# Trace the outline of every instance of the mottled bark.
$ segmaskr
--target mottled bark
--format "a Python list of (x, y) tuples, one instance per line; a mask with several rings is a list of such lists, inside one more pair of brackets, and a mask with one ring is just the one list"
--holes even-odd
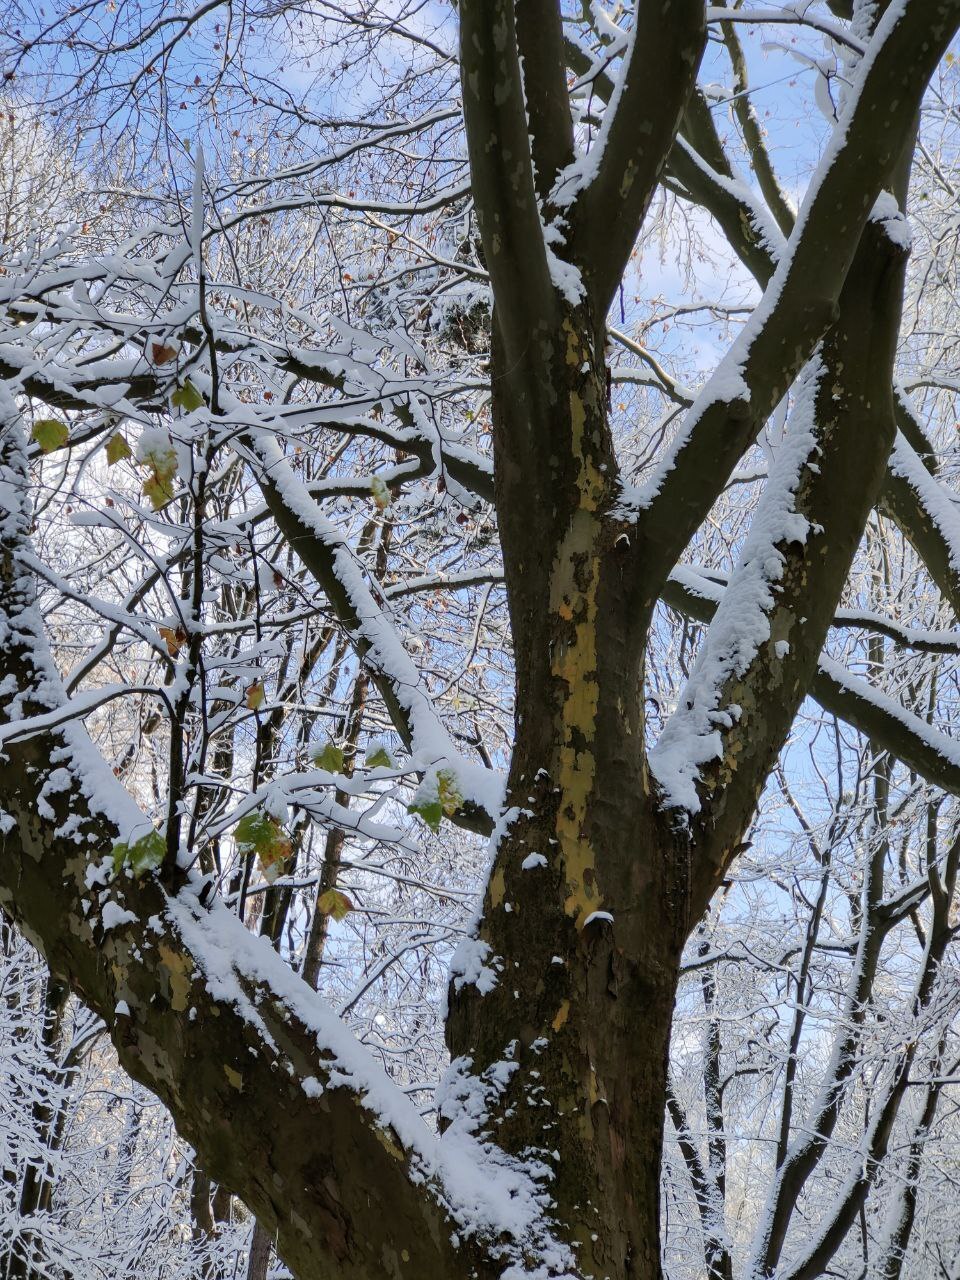
[[(643, 600), (637, 595), (636, 552), (630, 532), (614, 515), (619, 479), (606, 413), (602, 345), (587, 310), (565, 312), (557, 335), (539, 331), (527, 362), (507, 367), (497, 345), (493, 375), (497, 495), (518, 673), (516, 733), (507, 800), (516, 810), (499, 845), (485, 900), (480, 936), (499, 981), (484, 997), (474, 987), (453, 985), (447, 1039), (454, 1057), (470, 1058), (475, 1075), (504, 1059), (515, 1065), (497, 1109), (496, 1139), (510, 1151), (535, 1151), (554, 1174), (553, 1195), (586, 1274), (654, 1277), (659, 1269), (658, 1186), (667, 1051), (678, 956), (687, 931), (684, 852), (657, 817), (642, 751)], [(533, 510), (528, 496), (532, 477), (540, 477)]]

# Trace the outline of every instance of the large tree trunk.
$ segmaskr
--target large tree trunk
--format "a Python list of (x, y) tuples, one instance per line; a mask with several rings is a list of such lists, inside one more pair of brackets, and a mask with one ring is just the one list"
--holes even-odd
[[(483, 962), (479, 983), (454, 972), (447, 1040), (453, 1056), (496, 1097), (495, 1140), (513, 1153), (535, 1152), (552, 1173), (550, 1193), (586, 1274), (621, 1278), (659, 1276), (659, 1177), (668, 1047), (679, 956), (688, 928), (685, 849), (655, 814), (643, 758), (642, 683), (644, 601), (635, 595), (637, 547), (613, 516), (618, 477), (606, 412), (605, 371), (600, 334), (585, 307), (546, 320), (529, 344), (527, 360), (507, 366), (497, 345), (493, 372), (497, 491), (517, 667), (516, 739), (509, 778), (509, 815), (496, 848), (474, 960)], [(548, 477), (549, 500), (532, 508), (524, 498), (532, 475)]]

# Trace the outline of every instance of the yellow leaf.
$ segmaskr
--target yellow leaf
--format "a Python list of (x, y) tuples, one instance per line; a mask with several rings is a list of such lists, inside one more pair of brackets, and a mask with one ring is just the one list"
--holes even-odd
[(37, 443), (44, 454), (49, 454), (63, 447), (69, 439), (69, 432), (67, 426), (59, 420), (53, 419), (39, 419), (34, 422), (31, 434), (33, 439)]
[(284, 837), (277, 836), (271, 843), (261, 846), (256, 853), (265, 879), (270, 885), (275, 882), (292, 850), (291, 842)]
[(168, 480), (162, 478), (155, 471), (143, 483), (143, 495), (150, 501), (154, 511), (158, 511), (173, 498), (173, 490)]
[(259, 680), (252, 683), (246, 690), (245, 704), (248, 709), (253, 710), (257, 710), (263, 705), (265, 698), (265, 689), (262, 681)]
[(108, 440), (105, 450), (108, 464), (113, 465), (118, 462), (132, 456), (132, 450), (129, 444), (121, 433), (117, 432)]
[(164, 437), (163, 433), (151, 432), (150, 434), (144, 433), (137, 445), (137, 460), (150, 468), (157, 478), (163, 481), (171, 481), (177, 473), (178, 461), (176, 452), (168, 437)]
[(352, 901), (344, 894), (336, 889), (330, 889), (318, 897), (317, 907), (321, 914), (329, 916), (339, 922), (350, 912), (354, 909)]
[(444, 813), (449, 817), (456, 813), (463, 804), (463, 796), (460, 790), (455, 772), (448, 769), (440, 769), (437, 775), (437, 798)]
[(186, 639), (186, 633), (181, 626), (175, 630), (168, 627), (162, 626), (158, 628), (160, 636), (165, 642), (168, 652), (171, 657), (176, 657), (180, 651)]

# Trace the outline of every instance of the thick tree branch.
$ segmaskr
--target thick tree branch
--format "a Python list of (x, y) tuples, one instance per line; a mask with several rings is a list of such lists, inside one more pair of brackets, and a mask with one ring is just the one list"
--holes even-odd
[[(842, 720), (932, 784), (952, 794), (960, 794), (960, 745), (935, 730), (925, 721), (877, 691), (822, 654), (807, 692), (826, 711)], [(708, 596), (705, 590), (695, 590), (680, 577), (672, 575), (663, 592), (663, 601), (684, 616), (707, 623), (714, 617), (723, 588)]]
[(635, 502), (638, 512), (638, 527), (649, 548), (648, 572), (663, 579), (709, 510), (736, 461), (789, 386), (821, 336), (835, 319), (838, 299), (870, 211), (885, 184), (890, 182), (915, 126), (916, 113), (926, 83), (960, 21), (960, 5), (954, 0), (924, 0), (901, 8), (889, 8), (859, 65), (850, 103), (837, 127), (781, 260), (758, 307), (690, 411), (678, 437)]
[[(43, 952), (52, 970), (106, 1021), (124, 1068), (161, 1098), (213, 1177), (239, 1194), (278, 1241), (279, 1251), (301, 1280), (375, 1280), (387, 1269), (399, 1278), (471, 1273), (494, 1280), (514, 1250), (523, 1253), (548, 1241), (536, 1188), (521, 1167), (456, 1131), (439, 1143), (407, 1100), (310, 988), (294, 976), (265, 940), (254, 938), (216, 899), (208, 901), (210, 886), (178, 871), (166, 885), (155, 874), (113, 869), (111, 851), (116, 841), (132, 842), (152, 829), (77, 724), (5, 741), (0, 766), (0, 904)], [(8, 395), (0, 447), (0, 634), (4, 700), (0, 727), (51, 712), (65, 699), (35, 609), (32, 578), (20, 558), (31, 519), (24, 496), (26, 457)], [(502, 1180), (512, 1185), (506, 1217)], [(460, 1182), (465, 1164), (471, 1166), (468, 1191)], [(488, 1243), (499, 1262), (487, 1261)]]
[(934, 582), (956, 616), (960, 618), (960, 524), (952, 497), (926, 467), (921, 457), (902, 434), (895, 442), (887, 479), (877, 507), (894, 521), (920, 557)]
[(554, 288), (550, 276), (534, 180), (534, 167), (519, 58), (513, 0), (464, 0), (460, 12), (460, 46), (462, 94), (474, 198), (486, 262), (496, 298), (496, 320), (511, 354), (524, 351), (532, 334), (555, 310)]
[(263, 433), (249, 432), (243, 438), (257, 471), (258, 482), (279, 530), (326, 595), (338, 619), (350, 637), (354, 650), (370, 672), (396, 729), (422, 769), (450, 766), (456, 770), (465, 803), (454, 817), (460, 826), (489, 835), (500, 806), (503, 781), (491, 771), (462, 759), (447, 734), (414, 665), (387, 618), (388, 602), (378, 601), (342, 535), (324, 516), (293, 472), (273, 438)]
[(569, 175), (562, 175), (555, 198), (561, 207), (569, 204), (570, 245), (575, 263), (580, 267), (597, 315), (605, 314), (621, 277), (675, 137), (678, 123), (695, 81), (705, 41), (704, 9), (696, 0), (638, 0), (629, 32), (625, 34), (626, 50), (605, 111), (602, 127), (589, 155), (577, 163)]
[[(233, 1188), (279, 1236), (281, 1251), (302, 1277), (327, 1275), (329, 1266), (364, 1280), (379, 1273), (381, 1248), (422, 1250), (423, 1265), (436, 1268), (449, 1249), (442, 1208), (411, 1181), (420, 1139), (416, 1126), (398, 1135), (388, 1113), (400, 1098), (365, 1054), (351, 1045), (331, 1013), (221, 906), (203, 907), (198, 882), (169, 893), (152, 875), (137, 879), (110, 871), (110, 850), (116, 840), (130, 840), (152, 829), (77, 725), (5, 744), (0, 773), (3, 836), (0, 845), (0, 903), (44, 953), (49, 965), (107, 1022), (124, 1067), (163, 1099), (213, 1175)], [(17, 553), (29, 518), (24, 501), (23, 451), (8, 420), (0, 444), (0, 486), (4, 501), (0, 618), (5, 696), (3, 724), (51, 710), (62, 698), (34, 606), (32, 582)], [(368, 1214), (367, 1204), (397, 1199), (422, 1225), (412, 1240), (390, 1238), (395, 1216)], [(401, 1128), (416, 1117), (401, 1107), (395, 1121)], [(344, 1088), (333, 1085), (333, 1070), (343, 1072)]]
[(781, 451), (770, 476), (741, 559), (706, 638), (677, 713), (669, 720), (651, 757), (651, 768), (664, 784), (671, 804), (688, 806), (695, 815), (698, 860), (692, 871), (696, 906), (705, 905), (756, 803), (759, 792), (815, 672), (818, 657), (870, 509), (881, 486), (894, 429), (891, 375), (899, 324), (905, 261), (903, 247), (889, 241), (884, 223), (870, 222), (840, 297), (840, 314), (801, 383)]
[(517, 44), (522, 66), (536, 188), (540, 201), (545, 203), (559, 172), (574, 160), (575, 153), (572, 120), (567, 88), (560, 9), (557, 0), (516, 0)]

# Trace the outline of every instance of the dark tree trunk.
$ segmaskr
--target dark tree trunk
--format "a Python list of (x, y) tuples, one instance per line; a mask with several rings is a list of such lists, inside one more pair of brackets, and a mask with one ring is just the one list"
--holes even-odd
[[(64, 1075), (54, 1063), (61, 1048), (64, 1014), (70, 990), (65, 983), (52, 976), (47, 981), (44, 997), (41, 1043), (47, 1055), (48, 1065), (44, 1074), (50, 1093), (33, 1103), (32, 1116), (35, 1137), (47, 1154), (47, 1158), (28, 1163), (22, 1175), (18, 1212), (23, 1221), (37, 1214), (50, 1212), (55, 1187), (53, 1169), (49, 1159), (59, 1147), (63, 1126), (62, 1110), (66, 1105), (65, 1098), (56, 1099), (57, 1088), (63, 1084)], [(16, 1239), (5, 1259), (0, 1262), (0, 1273), (12, 1280), (28, 1280), (46, 1273), (42, 1242), (35, 1232), (25, 1230)]]
[[(493, 370), (498, 503), (517, 666), (516, 738), (507, 793), (513, 814), (498, 845), (479, 930), (487, 967), (497, 975), (496, 986), (482, 996), (475, 985), (453, 985), (447, 1038), (452, 1056), (470, 1058), (476, 1076), (505, 1060), (513, 1067), (497, 1109), (496, 1140), (513, 1153), (536, 1151), (553, 1174), (551, 1194), (587, 1275), (654, 1278), (660, 1270), (658, 1191), (669, 1037), (680, 954), (687, 928), (686, 849), (655, 813), (643, 758), (641, 614), (651, 605), (635, 595), (637, 546), (614, 516), (618, 478), (608, 423), (602, 344), (588, 313), (570, 310), (532, 335), (526, 362), (507, 368), (498, 345)], [(533, 475), (548, 476), (544, 501), (533, 508), (523, 497)]]

